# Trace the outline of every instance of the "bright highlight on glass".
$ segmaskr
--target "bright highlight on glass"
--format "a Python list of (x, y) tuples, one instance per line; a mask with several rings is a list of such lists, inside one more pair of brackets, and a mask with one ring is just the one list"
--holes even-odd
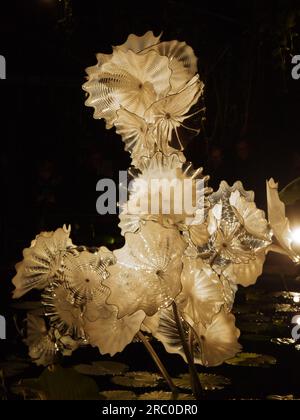
[(293, 299), (294, 303), (299, 303), (300, 301), (300, 296), (298, 295), (294, 296)]
[(294, 244), (299, 245), (300, 245), (300, 227), (298, 228), (297, 228), (293, 230), (292, 231), (292, 240)]

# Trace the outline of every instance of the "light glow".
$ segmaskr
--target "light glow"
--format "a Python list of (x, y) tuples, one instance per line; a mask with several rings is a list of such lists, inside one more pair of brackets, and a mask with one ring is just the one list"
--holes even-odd
[(292, 238), (293, 244), (300, 245), (300, 228), (295, 228), (297, 229), (292, 230)]

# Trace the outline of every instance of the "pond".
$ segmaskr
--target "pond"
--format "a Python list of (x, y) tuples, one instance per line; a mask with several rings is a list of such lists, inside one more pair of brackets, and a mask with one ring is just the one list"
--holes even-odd
[[(300, 378), (299, 374), (300, 344), (292, 338), (292, 318), (300, 312), (300, 282), (292, 278), (285, 278), (278, 276), (264, 276), (256, 285), (246, 289), (240, 288), (237, 297), (234, 309), (238, 327), (241, 331), (240, 341), (243, 347), (243, 352), (233, 359), (216, 368), (197, 367), (204, 391), (204, 398), (209, 400), (230, 399), (272, 399), (287, 400), (300, 398)], [(139, 399), (148, 400), (175, 399), (141, 342), (135, 342), (130, 345), (120, 354), (112, 358), (100, 356), (96, 350), (89, 347), (80, 348), (70, 357), (65, 357), (58, 366), (47, 369), (33, 365), (28, 358), (21, 336), (22, 332), (22, 319), (25, 315), (25, 310), (36, 310), (35, 304), (15, 304), (13, 311), (17, 326), (14, 338), (10, 338), (5, 342), (6, 354), (0, 363), (1, 375), (1, 398), (13, 400), (26, 399), (99, 399), (118, 400)], [(160, 343), (153, 339), (151, 343), (161, 358), (179, 390), (178, 399), (192, 399), (187, 367), (179, 356), (167, 354)]]

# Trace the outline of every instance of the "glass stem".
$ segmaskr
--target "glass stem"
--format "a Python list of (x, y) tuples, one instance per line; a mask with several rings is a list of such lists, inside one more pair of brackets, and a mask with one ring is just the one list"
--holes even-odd
[(148, 340), (140, 330), (137, 334), (137, 336), (142, 342), (148, 351), (161, 373), (168, 384), (172, 393), (174, 394), (178, 394), (178, 390), (172, 380), (170, 376), (162, 362), (154, 349)]
[(190, 351), (189, 346), (185, 338), (185, 334), (181, 319), (175, 302), (173, 302), (172, 305), (175, 321), (177, 326), (178, 332), (180, 336), (184, 352), (189, 366), (189, 370), (190, 374), (192, 390), (194, 395), (197, 400), (202, 399), (203, 392), (201, 384), (199, 378), (198, 373), (195, 366), (193, 358)]

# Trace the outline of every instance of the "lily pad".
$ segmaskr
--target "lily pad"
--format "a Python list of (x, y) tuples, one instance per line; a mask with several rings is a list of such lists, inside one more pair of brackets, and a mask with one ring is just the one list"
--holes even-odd
[(129, 372), (122, 376), (116, 376), (112, 378), (112, 382), (118, 385), (125, 386), (125, 387), (144, 388), (150, 387), (153, 388), (157, 386), (159, 382), (162, 378), (160, 375), (154, 373), (146, 372)]
[(282, 345), (280, 346), (285, 345), (291, 345), (295, 344), (295, 340), (291, 338), (272, 338), (271, 341), (273, 344)]
[(99, 394), (100, 396), (107, 400), (136, 400), (137, 398), (136, 394), (130, 391), (124, 390), (115, 390), (111, 391), (104, 391)]
[(95, 361), (97, 362), (93, 362), (90, 364), (81, 364), (74, 366), (74, 369), (78, 372), (85, 375), (97, 376), (112, 375), (120, 375), (127, 371), (130, 368), (125, 364), (116, 362), (104, 361)]
[(53, 369), (45, 369), (42, 373), (39, 378), (29, 379), (24, 379), (20, 384), (24, 390), (25, 389), (35, 391), (41, 393), (44, 397), (44, 399), (51, 400), (92, 400), (99, 399), (99, 392), (98, 387), (94, 380), (78, 373), (74, 370), (68, 368), (66, 369), (56, 365)]
[(141, 400), (193, 400), (195, 399), (192, 394), (188, 394), (180, 393), (176, 395), (171, 392), (159, 391), (152, 391), (154, 392), (145, 393), (139, 396), (138, 399)]
[(296, 400), (293, 395), (287, 395), (283, 396), (279, 395), (269, 395), (271, 396), (267, 396), (267, 400)]
[[(202, 386), (204, 390), (209, 391), (219, 390), (224, 389), (224, 387), (231, 384), (231, 380), (223, 376), (211, 374), (206, 374), (200, 373), (199, 376), (200, 381)], [(190, 375), (188, 374), (183, 374), (178, 377), (173, 379), (175, 385), (179, 388), (191, 390)]]
[(299, 351), (300, 351), (300, 344), (297, 344), (295, 347), (296, 350)]
[(277, 363), (277, 359), (272, 356), (253, 353), (240, 353), (235, 357), (225, 362), (226, 363), (230, 365), (238, 366), (259, 367), (268, 367)]
[(299, 307), (294, 305), (295, 304), (276, 304), (275, 307), (275, 311), (277, 312), (292, 313), (297, 312), (299, 311)]

